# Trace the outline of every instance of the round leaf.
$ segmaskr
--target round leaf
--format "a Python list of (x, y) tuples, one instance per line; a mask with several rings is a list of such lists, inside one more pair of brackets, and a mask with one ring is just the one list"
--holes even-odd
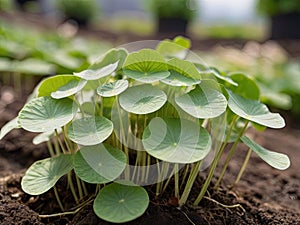
[(111, 49), (107, 52), (98, 60), (90, 67), (93, 69), (98, 69), (110, 64), (117, 62), (118, 62), (118, 67), (117, 65), (116, 71), (122, 68), (123, 65), (128, 53), (127, 52), (126, 50), (122, 48), (116, 49), (112, 48), (114, 49)]
[(238, 94), (246, 98), (257, 100), (260, 98), (260, 91), (258, 86), (254, 80), (248, 77), (244, 74), (238, 73), (233, 73), (235, 74), (230, 74), (230, 78), (239, 85), (237, 86), (233, 86), (231, 89), (233, 92)]
[(99, 145), (82, 147), (76, 154), (73, 161), (75, 173), (79, 177), (86, 182), (91, 183), (106, 183), (115, 180), (122, 173), (125, 168), (126, 164), (126, 156), (121, 150), (113, 148), (112, 146), (100, 144)]
[(40, 144), (44, 142), (46, 142), (50, 140), (52, 135), (54, 134), (54, 131), (51, 131), (47, 132), (41, 133), (33, 138), (32, 143), (36, 145)]
[(290, 165), (290, 161), (287, 155), (284, 154), (271, 151), (268, 150), (264, 148), (255, 142), (253, 140), (246, 136), (242, 136), (241, 138), (242, 142), (248, 146), (250, 148), (263, 160), (268, 164), (273, 167), (280, 170), (284, 170), (288, 168)]
[(176, 163), (192, 163), (200, 160), (204, 158), (209, 152), (211, 148), (211, 140), (210, 136), (206, 130), (196, 123), (188, 120), (180, 119), (169, 119), (163, 120), (157, 117), (151, 120), (149, 124), (144, 131), (142, 141), (145, 149), (148, 153), (154, 157), (167, 162)]
[(196, 67), (193, 63), (175, 58), (174, 58), (169, 61), (168, 62), (170, 74), (171, 75), (164, 79), (163, 78), (162, 82), (172, 86), (189, 86), (200, 83), (201, 81), (201, 76)]
[(143, 84), (145, 85), (140, 85), (131, 87), (129, 88), (119, 96), (119, 102), (122, 108), (127, 111), (132, 113), (139, 114), (146, 114), (154, 112), (161, 108), (165, 103), (167, 101), (167, 97), (165, 93), (162, 91), (148, 84)]
[[(80, 78), (73, 75), (55, 75), (57, 76), (49, 77), (42, 81), (38, 89), (38, 97), (47, 96), (51, 96), (55, 92), (54, 96), (62, 92), (64, 92), (60, 95), (63, 96), (67, 97), (72, 95), (76, 93), (81, 90), (81, 86), (85, 84), (86, 81), (85, 81)], [(69, 90), (70, 94), (66, 94)], [(64, 98), (62, 97), (56, 97), (59, 98)]]
[(20, 126), (26, 130), (33, 132), (45, 132), (57, 129), (65, 125), (72, 120), (77, 111), (78, 108), (76, 104), (73, 100), (67, 98), (58, 100), (52, 98), (48, 96), (36, 98), (28, 102), (19, 113), (18, 120)]
[(95, 145), (101, 143), (108, 138), (111, 134), (113, 130), (113, 124), (111, 121), (104, 117), (98, 116), (94, 116), (96, 117), (87, 117), (75, 120), (70, 124), (68, 131), (68, 137), (74, 142), (81, 145), (88, 145), (86, 146)]
[(229, 96), (228, 105), (231, 110), (236, 114), (243, 118), (254, 122), (267, 127), (274, 128), (282, 128), (285, 126), (285, 122), (283, 118), (277, 113), (272, 113), (268, 110), (267, 106), (260, 102), (255, 100), (249, 99), (247, 99), (228, 90)]
[(168, 66), (167, 65), (164, 59), (157, 51), (150, 49), (143, 49), (142, 51), (136, 52), (131, 53), (127, 58), (125, 62), (123, 70), (124, 74), (133, 79), (137, 80), (141, 82), (150, 83), (163, 79), (169, 76)]
[(51, 97), (56, 98), (54, 99), (59, 99), (71, 96), (79, 92), (83, 89), (87, 82), (86, 80), (74, 80), (76, 79), (72, 80), (66, 84), (62, 86), (56, 91), (51, 93)]
[(97, 80), (104, 77), (109, 75), (111, 74), (117, 69), (119, 61), (118, 63), (118, 61), (107, 65), (100, 68), (94, 68), (92, 67), (90, 68), (77, 73), (74, 72), (73, 74), (76, 76), (77, 76), (86, 80)]
[(18, 123), (18, 119), (17, 117), (13, 119), (7, 123), (1, 128), (0, 133), (0, 140), (8, 133), (14, 129), (20, 128), (19, 124)]
[(224, 95), (221, 93), (215, 90), (211, 89), (203, 89), (199, 86), (197, 86), (197, 87), (188, 93), (185, 94), (181, 96), (175, 98), (175, 100), (178, 106), (186, 112), (191, 115), (197, 118), (213, 118), (218, 116), (225, 112), (227, 107), (227, 101)]
[(116, 96), (120, 94), (125, 91), (128, 87), (128, 81), (126, 80), (117, 80), (117, 81), (106, 83), (100, 86), (97, 90), (97, 92), (100, 96), (105, 97), (109, 97)]
[(22, 180), (21, 185), (23, 190), (27, 193), (31, 195), (39, 195), (47, 191), (54, 186), (59, 179), (64, 175), (71, 171), (73, 167), (72, 162), (72, 155), (61, 155), (59, 156), (45, 159), (38, 161), (31, 165), (29, 169), (26, 172)]
[(137, 186), (130, 186), (124, 185), (117, 183), (113, 183), (101, 189), (94, 202), (93, 208), (97, 216), (104, 220), (114, 223), (122, 223), (130, 221), (135, 219), (143, 214), (146, 210), (148, 206), (149, 202), (149, 198), (147, 193), (144, 188)]

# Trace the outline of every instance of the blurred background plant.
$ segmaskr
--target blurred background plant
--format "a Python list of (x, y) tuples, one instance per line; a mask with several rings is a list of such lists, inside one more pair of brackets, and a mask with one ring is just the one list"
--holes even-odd
[(300, 29), (298, 28), (300, 23), (300, 0), (257, 0), (257, 6), (258, 12), (265, 16), (269, 17), (270, 23), (270, 36), (272, 39), (289, 38), (300, 38)]
[(57, 6), (58, 8), (62, 13), (65, 18), (73, 20), (77, 22), (79, 26), (87, 26), (92, 19), (97, 15), (99, 14), (100, 9), (99, 5), (96, 0), (61, 0), (57, 1)]
[(174, 32), (178, 33), (185, 34), (190, 21), (195, 17), (195, 13), (197, 8), (196, 1), (194, 0), (175, 0), (177, 1), (169, 0), (151, 0), (147, 1), (148, 7), (153, 15), (156, 21), (157, 27), (157, 32)]

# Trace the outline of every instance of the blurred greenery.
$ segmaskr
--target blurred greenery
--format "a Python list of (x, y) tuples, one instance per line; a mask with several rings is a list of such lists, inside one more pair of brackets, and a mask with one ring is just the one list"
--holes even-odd
[(180, 18), (188, 20), (192, 19), (195, 13), (195, 12), (191, 9), (196, 7), (195, 6), (191, 4), (196, 4), (196, 2), (191, 0), (147, 0), (148, 4), (149, 4), (148, 7), (153, 14), (156, 18)]
[(246, 44), (242, 50), (231, 47), (226, 48), (219, 46), (214, 49), (210, 52), (199, 52), (200, 56), (210, 65), (218, 65), (218, 67), (225, 71), (238, 71), (247, 74), (248, 76), (256, 79), (261, 91), (261, 100), (269, 105), (284, 110), (291, 110), (293, 114), (300, 115), (300, 60), (296, 58), (291, 59), (283, 48), (275, 42), (271, 41), (261, 44), (251, 41)]
[(266, 15), (275, 15), (287, 13), (292, 13), (296, 12), (300, 13), (300, 0), (257, 0), (257, 8), (259, 13)]
[(228, 24), (224, 25), (210, 25), (199, 22), (191, 24), (190, 31), (194, 36), (204, 38), (222, 38), (227, 39), (234, 38), (236, 39), (261, 40), (265, 37), (267, 32), (266, 31), (264, 24), (248, 24), (232, 25)]

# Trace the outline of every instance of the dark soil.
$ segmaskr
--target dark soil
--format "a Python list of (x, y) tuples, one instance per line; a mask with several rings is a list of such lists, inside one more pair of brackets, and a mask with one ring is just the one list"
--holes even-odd
[[(175, 207), (176, 203), (170, 191), (158, 198), (153, 195), (150, 187), (148, 187), (151, 201), (149, 207), (143, 216), (127, 224), (152, 225), (156, 224), (163, 225), (205, 224), (260, 225), (300, 225), (300, 166), (300, 131), (299, 120), (293, 120), (293, 124), (289, 123), (289, 118), (287, 118), (287, 128), (279, 130), (268, 130), (263, 133), (256, 133), (257, 142), (270, 149), (287, 154), (291, 160), (291, 167), (284, 171), (279, 171), (270, 167), (253, 153), (245, 172), (237, 187), (230, 190), (230, 186), (234, 181), (246, 154), (247, 149), (243, 147), (239, 148), (232, 160), (223, 181), (221, 188), (217, 191), (209, 190), (210, 198), (205, 198), (196, 209), (189, 203), (180, 209)], [(20, 181), (26, 169), (35, 161), (49, 156), (45, 145), (33, 145), (31, 141), (34, 135), (19, 129), (13, 131), (0, 141), (0, 224), (6, 225), (11, 224), (29, 225), (34, 224), (77, 224), (82, 225), (111, 224), (99, 219), (93, 212), (91, 204), (81, 210), (77, 214), (55, 217), (42, 217), (39, 215), (48, 215), (60, 212), (52, 190), (40, 196), (29, 196), (22, 191)], [(0, 127), (15, 116), (26, 100), (24, 94), (21, 99), (10, 87), (5, 87), (0, 85)], [(65, 207), (68, 211), (72, 211), (73, 201), (66, 187), (64, 179), (60, 179), (57, 189), (63, 201), (67, 203)], [(219, 40), (196, 40), (196, 47), (206, 50), (214, 46)], [(197, 195), (207, 173), (206, 169), (200, 175), (192, 192), (192, 197)], [(105, 39), (118, 42), (122, 42), (117, 35), (106, 32), (97, 31)], [(291, 50), (296, 47), (292, 54), (300, 56), (299, 42), (284, 42)], [(245, 41), (225, 40), (222, 44), (238, 47), (242, 47)], [(138, 37), (130, 34), (125, 39), (132, 41), (145, 38)], [(231, 208), (226, 206), (239, 205), (240, 206)], [(83, 35), (91, 35), (82, 30)], [(14, 20), (8, 15), (4, 15), (8, 18)], [(217, 168), (217, 173), (222, 169)]]

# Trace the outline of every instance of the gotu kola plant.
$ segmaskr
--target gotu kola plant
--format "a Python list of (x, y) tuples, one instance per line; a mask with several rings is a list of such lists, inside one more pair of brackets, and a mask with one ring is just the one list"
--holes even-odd
[[(188, 201), (190, 192), (200, 170), (204, 170), (211, 163), (210, 168), (198, 196), (194, 201), (194, 205), (198, 205), (205, 195), (224, 150), (228, 143), (233, 143), (215, 187), (219, 186), (232, 156), (241, 142), (249, 147), (249, 151), (235, 183), (239, 180), (252, 151), (272, 167), (282, 170), (288, 168), (290, 163), (288, 156), (265, 149), (245, 134), (247, 129), (251, 125), (261, 130), (266, 127), (275, 128), (282, 128), (285, 124), (283, 119), (279, 114), (271, 113), (266, 106), (259, 101), (260, 93), (255, 81), (240, 73), (223, 73), (214, 68), (205, 66), (189, 49), (190, 43), (186, 38), (178, 37), (173, 40), (165, 40), (158, 43), (154, 49), (146, 48), (129, 52), (123, 48), (112, 49), (81, 72), (53, 76), (45, 79), (37, 87), (33, 98), (26, 103), (16, 118), (11, 121), (2, 128), (0, 139), (13, 128), (22, 128), (28, 131), (41, 133), (34, 138), (33, 143), (47, 142), (51, 157), (35, 162), (26, 172), (21, 183), (23, 190), (30, 195), (39, 195), (53, 188), (58, 202), (63, 212), (65, 206), (55, 185), (60, 178), (66, 175), (68, 186), (78, 206), (76, 212), (92, 201), (95, 213), (104, 220), (116, 223), (120, 223), (132, 220), (143, 214), (148, 207), (149, 199), (147, 192), (142, 186), (154, 187), (157, 195), (162, 195), (167, 188), (172, 186), (174, 191), (173, 196), (178, 199), (178, 205), (182, 206)], [(131, 50), (135, 43), (126, 46)], [(95, 191), (90, 192), (94, 184)]]

